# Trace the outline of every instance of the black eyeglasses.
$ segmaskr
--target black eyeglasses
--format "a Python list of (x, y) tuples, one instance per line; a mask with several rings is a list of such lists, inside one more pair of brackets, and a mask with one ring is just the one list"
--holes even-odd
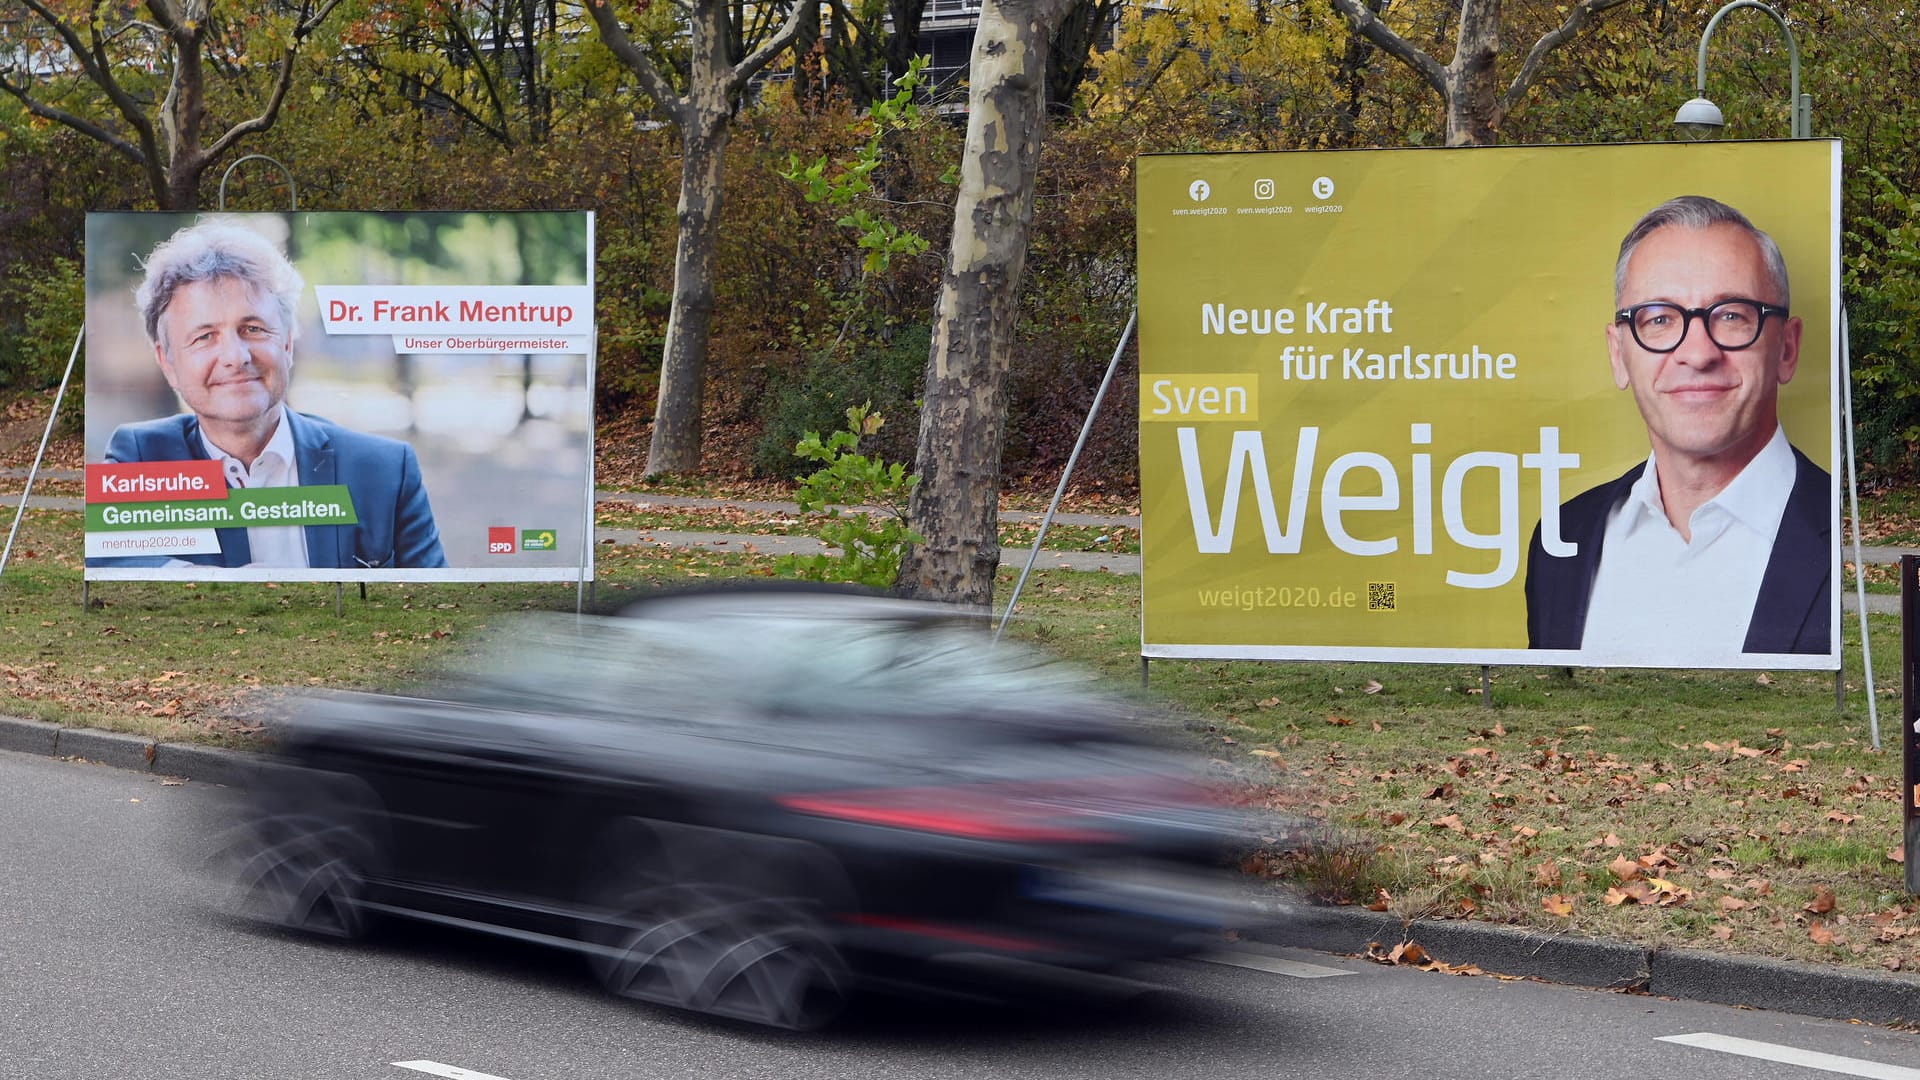
[(1636, 342), (1647, 351), (1664, 354), (1676, 350), (1684, 341), (1692, 319), (1698, 317), (1702, 322), (1711, 341), (1724, 350), (1740, 350), (1751, 346), (1760, 337), (1767, 316), (1787, 317), (1789, 309), (1749, 299), (1728, 299), (1704, 308), (1686, 308), (1667, 302), (1645, 302), (1615, 311), (1615, 321), (1629, 326)]

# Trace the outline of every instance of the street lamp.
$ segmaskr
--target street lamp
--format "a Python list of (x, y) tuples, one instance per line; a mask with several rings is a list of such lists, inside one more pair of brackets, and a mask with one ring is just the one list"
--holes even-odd
[(1789, 51), (1791, 76), (1790, 100), (1790, 138), (1811, 138), (1811, 97), (1800, 92), (1800, 65), (1797, 44), (1785, 18), (1774, 8), (1757, 0), (1733, 0), (1714, 14), (1703, 31), (1699, 47), (1697, 69), (1697, 96), (1683, 105), (1675, 115), (1675, 124), (1695, 134), (1706, 134), (1725, 126), (1721, 109), (1706, 97), (1706, 77), (1708, 42), (1721, 20), (1732, 11), (1743, 8), (1756, 8), (1772, 18), (1785, 36)]

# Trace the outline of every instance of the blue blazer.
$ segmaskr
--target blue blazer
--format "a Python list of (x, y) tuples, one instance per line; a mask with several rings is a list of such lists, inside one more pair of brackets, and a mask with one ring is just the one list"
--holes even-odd
[[(299, 482), (302, 486), (344, 484), (349, 490), (358, 525), (306, 525), (305, 531), (310, 567), (386, 569), (444, 568), (447, 564), (413, 448), (404, 442), (350, 430), (322, 418), (285, 409), (283, 415), (294, 441)], [(112, 434), (104, 457), (111, 463), (206, 460), (196, 415), (183, 414), (152, 421), (122, 425)], [(171, 558), (205, 566), (240, 567), (252, 561), (246, 527), (216, 529), (221, 549), (218, 554), (89, 558), (87, 566), (161, 566)]]
[[(1795, 448), (1796, 475), (1752, 611), (1743, 653), (1826, 653), (1830, 645), (1834, 573), (1830, 475)], [(1525, 585), (1528, 613), (1529, 649), (1580, 649), (1609, 514), (1613, 506), (1625, 499), (1646, 466), (1644, 461), (1619, 478), (1576, 496), (1561, 507), (1561, 536), (1579, 545), (1576, 555), (1560, 558), (1545, 554), (1538, 526), (1531, 539)]]

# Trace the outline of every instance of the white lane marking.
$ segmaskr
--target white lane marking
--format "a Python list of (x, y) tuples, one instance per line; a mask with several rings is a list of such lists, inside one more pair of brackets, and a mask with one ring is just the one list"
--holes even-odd
[(507, 1080), (507, 1078), (428, 1060), (416, 1060), (390, 1063), (395, 1066), (453, 1080)]
[(1920, 1080), (1920, 1070), (1877, 1062), (1805, 1050), (1794, 1047), (1708, 1033), (1694, 1033), (1661, 1037), (1656, 1040), (1686, 1045), (1749, 1057), (1771, 1060), (1813, 1069), (1880, 1080)]
[(1210, 952), (1197, 955), (1195, 959), (1211, 963), (1267, 972), (1297, 978), (1320, 978), (1349, 975), (1354, 972), (1253, 953), (1231, 952)]

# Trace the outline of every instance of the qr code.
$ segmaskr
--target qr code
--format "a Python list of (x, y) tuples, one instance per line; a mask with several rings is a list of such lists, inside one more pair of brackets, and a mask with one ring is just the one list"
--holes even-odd
[(1395, 582), (1368, 582), (1368, 611), (1395, 611)]

